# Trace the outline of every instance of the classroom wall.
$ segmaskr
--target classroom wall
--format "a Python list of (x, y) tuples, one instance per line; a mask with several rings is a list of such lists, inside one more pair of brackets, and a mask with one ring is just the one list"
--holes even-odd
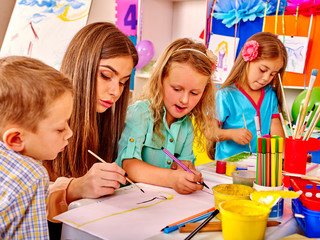
[[(164, 0), (144, 0), (144, 4), (143, 13), (146, 19), (144, 25), (142, 39), (149, 39), (155, 42), (158, 47), (155, 50), (155, 57), (157, 57), (169, 43), (169, 42), (182, 37), (191, 37), (198, 40), (200, 34), (205, 25), (206, 4), (206, 0), (182, 0), (178, 1)], [(115, 23), (115, 0), (92, 0), (92, 4), (88, 18), (88, 23), (99, 21), (107, 21)], [(9, 21), (15, 4), (15, 0), (0, 0), (0, 47), (1, 47)], [(285, 89), (285, 90), (289, 111), (291, 112), (292, 103), (297, 95), (303, 90), (301, 89), (292, 89)], [(170, 31), (170, 37), (162, 38), (163, 31)], [(164, 27), (162, 29), (157, 29), (152, 27), (153, 23), (149, 21), (155, 21), (156, 25)], [(158, 1), (165, 1), (165, 3), (161, 3)], [(159, 7), (155, 8), (155, 3)], [(160, 17), (155, 18), (155, 14)], [(142, 85), (138, 87), (141, 89)]]

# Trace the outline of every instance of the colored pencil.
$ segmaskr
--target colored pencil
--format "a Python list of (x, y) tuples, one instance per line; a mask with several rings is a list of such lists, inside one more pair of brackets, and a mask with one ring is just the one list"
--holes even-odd
[(292, 134), (293, 139), (295, 139), (294, 136), (290, 116), (288, 109), (288, 108), (286, 100), (284, 91), (282, 82), (280, 73), (278, 73), (278, 76), (280, 85), (283, 98), (283, 100), (285, 107), (286, 111), (286, 115), (288, 119), (289, 125), (291, 132), (291, 136)]
[(215, 212), (214, 211), (210, 212), (209, 212), (200, 216), (187, 221), (173, 226), (164, 228), (163, 231), (163, 232), (167, 234), (177, 230), (178, 230), (180, 226), (181, 227), (185, 226), (186, 223), (191, 223), (200, 221), (207, 218), (213, 213)]
[[(211, 232), (222, 231), (222, 222), (220, 221), (216, 221), (214, 222), (209, 222), (198, 232)], [(184, 227), (180, 227), (179, 230), (180, 233), (184, 233), (191, 232), (198, 227), (201, 223), (186, 223)], [(267, 227), (276, 226), (277, 226), (282, 223), (281, 222), (275, 221), (268, 221), (267, 223)]]
[[(104, 163), (108, 163), (106, 162), (101, 158), (90, 150), (88, 150), (89, 153), (99, 160)], [(127, 177), (126, 176), (126, 180), (133, 185), (139, 189), (144, 193), (145, 193), (143, 189), (142, 189), (131, 180)]]
[(193, 231), (185, 238), (185, 240), (189, 240), (204, 227), (207, 223), (219, 213), (219, 210), (217, 209), (206, 219)]
[(162, 231), (166, 228), (174, 226), (187, 221), (203, 215), (207, 213), (211, 212), (215, 210), (215, 207), (213, 207), (209, 209), (196, 214), (186, 218), (178, 221), (174, 223), (168, 225), (162, 229), (160, 230)]
[[(298, 123), (297, 124), (297, 132), (295, 133), (299, 133), (300, 129), (302, 126), (303, 122), (307, 109), (311, 95), (313, 88), (314, 83), (317, 76), (318, 71), (317, 69), (313, 69), (312, 72), (309, 83), (307, 94), (304, 100), (304, 102), (300, 118)], [(295, 137), (296, 139), (296, 136)]]
[[(247, 128), (247, 127), (244, 114), (243, 113), (243, 117), (245, 128), (246, 130)], [(249, 143), (250, 155), (252, 155), (251, 145), (249, 141), (248, 145)]]
[[(193, 172), (188, 168), (179, 160), (166, 149), (163, 147), (160, 148), (163, 150), (164, 154), (165, 153), (174, 161), (186, 171), (191, 173), (196, 174)], [(200, 182), (200, 184), (204, 186), (209, 189), (209, 188), (204, 182)]]

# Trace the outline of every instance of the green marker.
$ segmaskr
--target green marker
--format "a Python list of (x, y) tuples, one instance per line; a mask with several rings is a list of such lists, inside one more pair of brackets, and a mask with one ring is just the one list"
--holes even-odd
[(261, 139), (262, 143), (262, 186), (266, 186), (266, 138), (263, 138)]

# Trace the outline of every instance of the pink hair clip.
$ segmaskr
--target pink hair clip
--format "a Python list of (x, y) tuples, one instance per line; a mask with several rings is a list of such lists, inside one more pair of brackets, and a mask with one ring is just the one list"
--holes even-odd
[(253, 40), (252, 40), (245, 43), (242, 52), (242, 56), (245, 62), (254, 60), (258, 55), (258, 51), (259, 45), (257, 41)]

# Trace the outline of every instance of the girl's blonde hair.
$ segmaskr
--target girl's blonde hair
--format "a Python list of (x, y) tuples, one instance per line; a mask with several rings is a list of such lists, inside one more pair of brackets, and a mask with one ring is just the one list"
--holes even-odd
[[(259, 32), (250, 37), (247, 41), (254, 40), (259, 43), (258, 54), (257, 58), (252, 61), (255, 61), (267, 59), (274, 59), (281, 58), (283, 64), (281, 69), (279, 71), (281, 78), (282, 78), (286, 68), (287, 64), (287, 52), (285, 47), (281, 41), (279, 40), (277, 35), (267, 32)], [(225, 87), (230, 86), (237, 82), (241, 86), (243, 86), (245, 81), (247, 81), (247, 73), (250, 62), (245, 62), (242, 56), (243, 47), (233, 66), (229, 75), (226, 80), (222, 85), (221, 88)], [(279, 83), (279, 78), (277, 73), (273, 79), (271, 83), (270, 83), (276, 93), (280, 107), (282, 110), (283, 100), (281, 92), (281, 87)]]
[(215, 110), (215, 92), (211, 77), (213, 73), (213, 63), (208, 56), (206, 47), (201, 43), (197, 43), (190, 39), (186, 38), (182, 38), (175, 41), (168, 46), (158, 59), (154, 70), (148, 82), (145, 86), (142, 94), (139, 99), (147, 99), (151, 102), (149, 108), (154, 118), (154, 131), (157, 138), (155, 141), (159, 140), (158, 144), (163, 145), (164, 137), (161, 131), (164, 127), (162, 122), (164, 113), (163, 106), (164, 106), (163, 97), (163, 80), (169, 73), (174, 63), (186, 64), (199, 73), (207, 76), (207, 83), (200, 101), (188, 115), (190, 117), (194, 119), (194, 131), (196, 143), (203, 147), (203, 136), (207, 136), (206, 130), (210, 127), (212, 123), (207, 116), (214, 116)]

